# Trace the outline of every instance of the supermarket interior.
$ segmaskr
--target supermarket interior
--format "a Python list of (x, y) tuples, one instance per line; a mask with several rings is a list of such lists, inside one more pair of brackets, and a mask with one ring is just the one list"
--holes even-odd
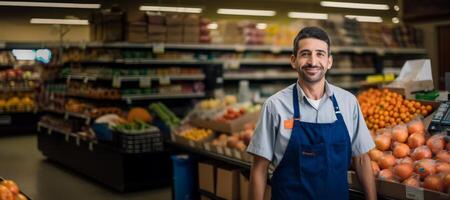
[[(217, 1), (197, 0), (78, 0), (0, 1), (0, 200), (74, 200), (83, 199), (134, 200), (149, 199), (200, 200), (337, 199), (399, 199), (435, 200), (450, 199), (450, 5), (448, 0), (242, 0)], [(334, 143), (327, 139), (342, 137), (348, 142)]]

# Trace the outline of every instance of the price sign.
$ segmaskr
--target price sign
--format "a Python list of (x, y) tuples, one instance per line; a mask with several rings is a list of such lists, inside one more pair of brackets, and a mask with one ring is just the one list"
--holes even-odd
[(418, 200), (423, 200), (424, 198), (424, 193), (422, 188), (418, 188), (414, 187), (406, 186), (406, 197), (407, 199)]
[(121, 86), (121, 81), (120, 77), (116, 76), (114, 76), (112, 82), (112, 87), (115, 88), (120, 88)]
[(158, 54), (163, 54), (165, 51), (165, 47), (163, 43), (157, 43), (159, 44), (154, 44), (153, 49), (153, 53)]
[(150, 88), (151, 86), (151, 78), (149, 77), (140, 77), (139, 80), (139, 87), (144, 88)]
[(211, 151), (210, 143), (206, 143), (204, 144), (205, 150), (210, 151)]
[(170, 85), (171, 82), (170, 77), (166, 76), (161, 76), (160, 78), (159, 76), (159, 81), (160, 85)]

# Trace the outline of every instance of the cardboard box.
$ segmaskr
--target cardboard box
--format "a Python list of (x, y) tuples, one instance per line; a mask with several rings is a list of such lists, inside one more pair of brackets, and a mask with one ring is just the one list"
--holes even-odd
[(240, 195), (239, 186), (239, 176), (240, 172), (239, 169), (232, 167), (222, 166), (217, 168), (217, 170), (216, 195), (219, 197), (224, 198), (228, 200), (235, 200), (239, 199)]
[(249, 113), (242, 116), (230, 122), (226, 123), (207, 120), (197, 118), (191, 119), (190, 124), (191, 124), (198, 127), (211, 129), (215, 131), (221, 132), (232, 133), (244, 130), (244, 125), (251, 122), (257, 122), (260, 112), (252, 112), (254, 113)]
[(200, 196), (200, 200), (210, 200), (212, 199), (206, 196), (202, 195)]
[(212, 163), (204, 162), (199, 162), (198, 164), (199, 184), (199, 188), (202, 190), (207, 191), (211, 193), (215, 193), (215, 183), (216, 171), (215, 167)]
[(249, 188), (249, 178), (242, 173), (240, 175), (240, 200), (248, 200), (248, 198), (249, 192), (248, 194)]
[(165, 26), (161, 25), (148, 25), (147, 30), (148, 28), (148, 33), (151, 34), (166, 34), (167, 30), (167, 28)]
[[(421, 188), (410, 187), (400, 183), (393, 182), (377, 179), (376, 181), (377, 193), (383, 196), (396, 199), (424, 199), (442, 200), (446, 199), (447, 200), (450, 198), (449, 194), (442, 193)], [(348, 171), (348, 176), (349, 188), (357, 190), (362, 191), (361, 185), (355, 172), (353, 171)]]
[(426, 80), (422, 81), (413, 81), (398, 83), (395, 85), (390, 85), (384, 86), (387, 88), (393, 91), (403, 95), (408, 99), (413, 99), (415, 96), (414, 92), (421, 91), (429, 91), (434, 89), (434, 85), (432, 80)]
[(388, 88), (401, 94), (405, 96), (405, 98), (410, 99), (414, 98), (413, 92), (422, 91), (426, 91), (433, 90), (434, 87), (431, 70), (431, 61), (428, 59), (422, 59), (418, 60), (408, 60), (403, 66), (398, 77), (390, 84), (385, 87)]

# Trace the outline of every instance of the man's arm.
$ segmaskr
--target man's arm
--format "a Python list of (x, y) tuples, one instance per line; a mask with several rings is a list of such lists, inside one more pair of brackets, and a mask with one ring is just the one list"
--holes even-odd
[(270, 163), (270, 161), (265, 158), (260, 156), (254, 155), (253, 163), (252, 163), (250, 175), (249, 196), (249, 200), (262, 200), (264, 199), (264, 195), (265, 189), (267, 182), (267, 175), (268, 167)]
[(353, 159), (354, 167), (359, 180), (365, 193), (365, 198), (368, 200), (373, 200), (377, 199), (376, 187), (375, 182), (375, 178), (372, 171), (371, 162), (370, 158), (367, 153), (365, 153), (352, 158)]

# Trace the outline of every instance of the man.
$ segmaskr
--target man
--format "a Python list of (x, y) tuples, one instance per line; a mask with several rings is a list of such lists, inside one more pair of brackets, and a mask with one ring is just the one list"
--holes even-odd
[(263, 199), (269, 165), (271, 164), (275, 169), (271, 178), (272, 199), (311, 199), (349, 199), (348, 191), (347, 171), (352, 160), (360, 181), (365, 191), (366, 199), (376, 199), (376, 193), (375, 182), (371, 167), (370, 159), (367, 152), (375, 146), (365, 123), (358, 103), (354, 95), (340, 88), (330, 84), (325, 79), (325, 73), (332, 67), (333, 59), (330, 53), (330, 40), (327, 33), (318, 27), (306, 27), (299, 32), (294, 41), (294, 50), (291, 59), (291, 67), (298, 72), (298, 82), (276, 93), (265, 102), (253, 137), (247, 151), (255, 156), (251, 170), (249, 197), (253, 200), (259, 200)]

